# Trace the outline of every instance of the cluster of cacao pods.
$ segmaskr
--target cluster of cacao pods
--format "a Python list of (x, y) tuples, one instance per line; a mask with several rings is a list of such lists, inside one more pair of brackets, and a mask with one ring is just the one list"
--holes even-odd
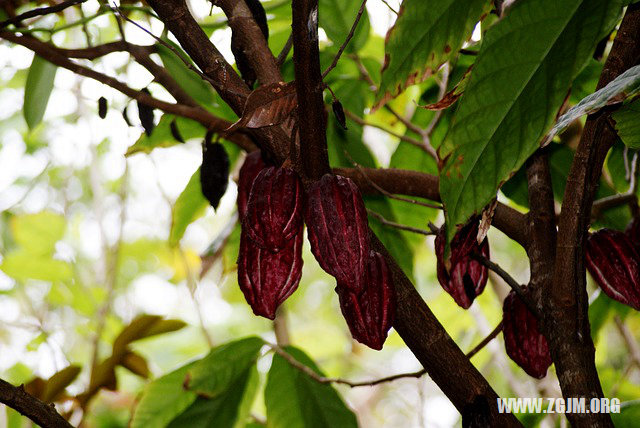
[(546, 338), (540, 331), (537, 318), (515, 292), (511, 291), (504, 300), (503, 307), (503, 333), (506, 351), (509, 357), (529, 375), (538, 379), (545, 377), (548, 368), (552, 363), (548, 345)]
[(450, 268), (448, 270), (444, 255), (446, 240), (445, 226), (441, 227), (436, 236), (435, 245), (437, 264), (437, 275), (439, 283), (447, 293), (451, 295), (455, 302), (464, 309), (468, 309), (476, 297), (482, 293), (488, 280), (488, 268), (472, 257), (474, 253), (481, 255), (488, 259), (490, 255), (489, 245), (486, 236), (480, 245), (477, 241), (478, 229), (478, 218), (474, 218), (458, 231), (451, 242)]
[(257, 151), (247, 156), (239, 175), (237, 204), (242, 226), (241, 242), (238, 260), (238, 279), (241, 290), (256, 315), (274, 319), (277, 307), (297, 289), (302, 271), (303, 221), (308, 227), (308, 235), (312, 252), (323, 269), (336, 278), (340, 306), (353, 337), (373, 349), (381, 349), (393, 322), (395, 310), (395, 294), (390, 271), (383, 256), (371, 249), (366, 209), (357, 186), (348, 178), (327, 174), (309, 188), (305, 198), (301, 180), (294, 170), (284, 167), (278, 168), (266, 165)]
[(587, 268), (592, 276), (606, 294), (611, 298), (640, 311), (640, 218), (635, 218), (629, 225), (625, 233), (609, 229), (602, 229), (590, 235), (587, 241), (586, 252), (586, 262)]

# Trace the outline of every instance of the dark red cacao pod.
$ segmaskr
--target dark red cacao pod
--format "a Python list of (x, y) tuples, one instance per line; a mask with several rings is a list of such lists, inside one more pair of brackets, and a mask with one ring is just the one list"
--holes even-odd
[(478, 222), (474, 219), (455, 235), (451, 243), (451, 266), (450, 271), (446, 270), (444, 257), (446, 234), (443, 226), (436, 236), (435, 244), (437, 263), (437, 275), (439, 282), (445, 291), (452, 296), (456, 303), (464, 309), (468, 309), (476, 297), (482, 293), (488, 280), (488, 269), (470, 255), (475, 252), (488, 259), (490, 255), (488, 240), (485, 238), (482, 244), (477, 244)]
[(311, 186), (308, 191), (305, 212), (305, 219), (308, 229), (308, 235), (312, 251), (320, 266), (327, 272), (336, 278), (338, 283), (356, 293), (360, 293), (365, 287), (367, 263), (370, 247), (367, 214), (360, 192), (354, 182), (344, 177), (325, 174), (322, 178)]
[(287, 246), (277, 253), (262, 249), (254, 244), (251, 238), (244, 232), (242, 232), (238, 262), (238, 282), (246, 300), (252, 308), (255, 314), (271, 319), (275, 318), (276, 310), (297, 288), (301, 277), (303, 264), (302, 255), (303, 232), (301, 224), (295, 237), (289, 241)]
[(223, 145), (219, 143), (209, 143), (205, 141), (202, 147), (203, 152), (202, 163), (200, 169), (200, 180), (202, 193), (214, 209), (218, 208), (220, 200), (226, 191), (228, 185), (229, 167), (229, 157)]
[(609, 229), (602, 229), (588, 236), (586, 250), (586, 262), (589, 272), (605, 293), (610, 297), (637, 310), (640, 310), (640, 256), (634, 247), (632, 242), (627, 235), (621, 232)]
[(541, 333), (538, 326), (538, 321), (536, 317), (514, 291), (511, 291), (504, 300), (503, 309), (503, 333), (506, 351), (509, 357), (529, 375), (538, 379), (545, 377), (548, 369), (552, 362), (546, 338)]
[(363, 292), (359, 294), (353, 292), (350, 287), (346, 287), (338, 283), (336, 289), (339, 299), (342, 313), (348, 325), (353, 338), (375, 350), (381, 350), (394, 320), (396, 303), (395, 291), (389, 269), (383, 255), (371, 250), (367, 266), (367, 284)]
[(275, 252), (280, 251), (299, 230), (302, 225), (303, 186), (300, 179), (296, 172), (288, 168), (281, 168), (269, 167), (262, 170), (254, 179), (247, 204), (246, 213), (243, 220), (243, 228), (259, 247)]
[(239, 217), (242, 221), (246, 213), (246, 209), (249, 196), (253, 182), (256, 176), (267, 166), (263, 159), (260, 151), (254, 151), (247, 155), (239, 172), (237, 202)]
[(631, 220), (627, 227), (625, 232), (631, 241), (639, 255), (640, 253), (640, 216)]

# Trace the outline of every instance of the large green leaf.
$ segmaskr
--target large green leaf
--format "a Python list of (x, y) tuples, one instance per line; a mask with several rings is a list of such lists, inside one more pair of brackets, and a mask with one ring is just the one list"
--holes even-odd
[(168, 428), (181, 428), (185, 427), (194, 428), (225, 427), (243, 427), (249, 413), (250, 407), (255, 398), (259, 377), (255, 364), (245, 370), (223, 391), (213, 399), (200, 397), (183, 413), (169, 424)]
[[(265, 401), (267, 413), (267, 427), (272, 428), (313, 428), (338, 427), (342, 428), (357, 427), (357, 422), (354, 413), (349, 409), (333, 387), (327, 384), (322, 384), (292, 366), (278, 354), (274, 355), (265, 390)], [(287, 352), (293, 356), (296, 360), (310, 368), (320, 375), (323, 375), (311, 359), (301, 350), (291, 347), (287, 347)]]
[(35, 128), (41, 121), (44, 115), (54, 83), (57, 67), (35, 54), (27, 77), (25, 88), (23, 112), (27, 124), (30, 129)]
[[(328, 36), (336, 46), (341, 46), (344, 42), (352, 27), (361, 4), (361, 0), (319, 0), (319, 24), (325, 31)], [(370, 30), (370, 25), (366, 9), (361, 18), (355, 33), (346, 50), (348, 52), (354, 52), (363, 47), (367, 40)]]
[(174, 52), (179, 52), (184, 59), (189, 57), (174, 43), (169, 40), (164, 40), (173, 47), (174, 51), (161, 44), (157, 44), (157, 50), (163, 64), (169, 73), (186, 93), (196, 100), (197, 102), (206, 106), (214, 102), (214, 96), (211, 85), (207, 83), (194, 71), (188, 68), (184, 62)]
[(621, 9), (621, 1), (581, 0), (521, 0), (514, 4), (505, 18), (487, 31), (466, 90), (461, 100), (448, 136), (441, 149), (441, 155), (446, 162), (440, 174), (440, 192), (446, 208), (446, 217), (449, 242), (457, 230), (456, 225), (464, 224), (472, 214), (478, 213), (494, 198), (499, 187), (537, 148), (541, 139), (550, 128), (573, 80), (587, 62), (596, 44), (615, 24)]
[(200, 171), (199, 167), (192, 176), (183, 191), (178, 197), (172, 209), (172, 220), (169, 238), (169, 244), (173, 246), (177, 245), (184, 234), (188, 225), (203, 215), (208, 206), (208, 202), (202, 194), (200, 179)]
[(131, 428), (164, 428), (174, 419), (183, 412), (196, 400), (197, 396), (195, 392), (187, 391), (182, 387), (188, 370), (195, 366), (198, 362), (193, 362), (178, 369), (154, 381), (147, 385), (135, 410), (130, 424)]
[(250, 337), (223, 345), (214, 349), (195, 367), (189, 371), (189, 380), (186, 386), (189, 390), (195, 391), (200, 395), (209, 398), (215, 398), (227, 390), (242, 377), (246, 375), (247, 370), (254, 365), (259, 355), (259, 351), (264, 345), (264, 341), (257, 337)]
[(616, 123), (615, 127), (618, 134), (626, 146), (627, 146), (633, 149), (640, 149), (640, 100), (636, 100), (624, 106), (613, 114), (613, 118)]
[(385, 64), (382, 74), (382, 81), (377, 95), (378, 105), (399, 94), (408, 86), (420, 82), (433, 73), (445, 62), (457, 54), (463, 43), (470, 37), (475, 25), (490, 4), (487, 0), (444, 0), (433, 2), (421, 0), (404, 0), (398, 18), (388, 34), (385, 49)]

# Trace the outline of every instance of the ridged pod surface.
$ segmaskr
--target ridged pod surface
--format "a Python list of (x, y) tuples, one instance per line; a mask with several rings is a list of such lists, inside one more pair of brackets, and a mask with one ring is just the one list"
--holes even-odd
[(478, 244), (476, 239), (478, 232), (478, 222), (474, 219), (455, 235), (451, 243), (451, 269), (447, 271), (444, 260), (445, 242), (446, 236), (444, 227), (441, 228), (436, 237), (435, 244), (437, 263), (437, 275), (439, 282), (445, 291), (452, 296), (456, 303), (464, 309), (468, 309), (476, 297), (482, 293), (488, 280), (488, 269), (479, 262), (471, 257), (472, 253), (476, 252), (488, 259), (490, 255), (488, 240), (485, 238), (482, 244)]
[(254, 241), (257, 246), (275, 252), (279, 251), (287, 245), (289, 240), (297, 234), (302, 224), (303, 187), (300, 179), (296, 172), (288, 168), (281, 168), (269, 167), (262, 170), (254, 179), (247, 204), (246, 213), (243, 219), (243, 229)]
[(354, 182), (344, 177), (325, 174), (321, 179), (312, 185), (308, 192), (305, 210), (305, 219), (308, 229), (308, 235), (312, 251), (320, 266), (327, 272), (336, 278), (341, 287), (346, 288), (356, 293), (360, 293), (365, 287), (367, 263), (370, 247), (367, 214), (360, 192)]
[(601, 229), (588, 237), (586, 249), (586, 262), (589, 272), (605, 293), (610, 297), (637, 310), (640, 310), (640, 257), (627, 234), (609, 229)]
[(350, 288), (339, 283), (336, 289), (339, 299), (342, 312), (354, 339), (376, 350), (381, 350), (394, 320), (396, 303), (395, 291), (390, 273), (386, 262), (383, 256), (377, 252), (371, 251), (368, 262), (367, 283), (365, 289), (360, 294), (352, 292)]
[(254, 151), (247, 155), (239, 172), (237, 202), (239, 217), (242, 221), (246, 213), (247, 203), (253, 182), (256, 177), (266, 166), (260, 151)]
[(278, 306), (282, 303), (297, 289), (302, 273), (302, 249), (303, 237), (301, 225), (295, 237), (289, 241), (287, 246), (277, 253), (262, 249), (254, 244), (252, 240), (246, 233), (242, 232), (238, 262), (238, 282), (246, 300), (255, 314), (274, 320)]
[(538, 328), (538, 321), (536, 317), (514, 291), (511, 291), (505, 299), (503, 306), (503, 333), (506, 351), (509, 357), (528, 374), (535, 378), (540, 379), (546, 376), (547, 370), (552, 363), (547, 341)]

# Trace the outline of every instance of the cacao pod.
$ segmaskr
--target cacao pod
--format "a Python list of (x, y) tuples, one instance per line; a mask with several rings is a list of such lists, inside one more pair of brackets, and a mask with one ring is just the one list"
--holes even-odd
[(296, 172), (288, 168), (281, 168), (269, 167), (262, 170), (256, 177), (253, 182), (247, 205), (246, 213), (243, 220), (243, 228), (259, 247), (275, 252), (280, 251), (293, 236), (297, 234), (302, 224), (302, 210), (303, 192), (302, 183)]
[(214, 209), (218, 207), (220, 200), (226, 191), (228, 185), (229, 165), (229, 159), (226, 151), (220, 142), (211, 144), (205, 141), (202, 146), (203, 154), (203, 158), (200, 170), (200, 178), (202, 193)]
[(537, 318), (515, 292), (511, 291), (504, 300), (503, 309), (503, 333), (506, 351), (509, 357), (529, 375), (538, 379), (545, 377), (548, 369), (552, 362), (546, 338), (539, 330)]
[(640, 256), (627, 235), (621, 232), (609, 229), (602, 229), (588, 236), (586, 250), (586, 262), (589, 272), (605, 293), (610, 297), (637, 310), (640, 310)]
[(364, 289), (366, 278), (367, 261), (370, 249), (370, 245), (367, 214), (360, 192), (354, 182), (344, 177), (326, 174), (309, 188), (307, 201), (305, 209), (305, 219), (308, 229), (308, 236), (312, 251), (319, 264), (325, 271), (334, 276), (339, 284), (355, 293), (360, 293)]
[(633, 218), (627, 227), (626, 233), (639, 255), (640, 253), (640, 216)]
[(184, 144), (186, 142), (185, 141), (180, 132), (177, 125), (176, 119), (175, 119), (170, 122), (170, 131), (174, 139), (179, 142)]
[(303, 241), (302, 224), (295, 235), (282, 250), (276, 253), (259, 248), (246, 233), (242, 232), (238, 262), (238, 282), (246, 300), (252, 308), (255, 314), (271, 319), (275, 319), (276, 309), (297, 289), (302, 273), (302, 245)]
[[(155, 127), (154, 116), (154, 108), (138, 101), (137, 103), (138, 109), (139, 118), (147, 136), (151, 136), (152, 133)], [(140, 91), (148, 95), (151, 95), (147, 88), (144, 88)]]
[(332, 110), (337, 121), (340, 126), (345, 130), (347, 130), (346, 119), (345, 113), (342, 105), (340, 101), (336, 99), (332, 102)]
[[(236, 61), (237, 66), (245, 83), (252, 89), (257, 78), (253, 65), (249, 60), (241, 46), (242, 45), (239, 39), (238, 32), (232, 32), (231, 49)], [(269, 31), (266, 13), (260, 1), (258, 0), (245, 0), (246, 3), (255, 21), (260, 28), (260, 29), (266, 41), (269, 37)]]
[(105, 97), (100, 97), (98, 100), (98, 114), (101, 119), (105, 119), (106, 118), (108, 106), (107, 101)]
[(246, 213), (247, 203), (253, 182), (255, 178), (266, 166), (266, 165), (262, 158), (260, 151), (254, 151), (247, 155), (239, 172), (237, 201), (239, 217), (242, 221)]
[(367, 265), (367, 283), (365, 289), (359, 294), (352, 291), (350, 287), (346, 287), (338, 283), (336, 289), (339, 299), (342, 313), (348, 325), (353, 338), (375, 350), (381, 350), (394, 320), (396, 303), (395, 291), (387, 264), (383, 256), (375, 251), (371, 251)]
[(455, 234), (451, 244), (451, 264), (450, 271), (446, 270), (444, 256), (446, 236), (444, 225), (437, 234), (435, 241), (437, 264), (437, 273), (438, 281), (446, 292), (451, 295), (457, 304), (464, 309), (468, 309), (476, 297), (482, 293), (488, 280), (488, 268), (470, 256), (475, 252), (487, 258), (491, 257), (487, 238), (481, 244), (477, 244), (478, 222), (474, 219)]

